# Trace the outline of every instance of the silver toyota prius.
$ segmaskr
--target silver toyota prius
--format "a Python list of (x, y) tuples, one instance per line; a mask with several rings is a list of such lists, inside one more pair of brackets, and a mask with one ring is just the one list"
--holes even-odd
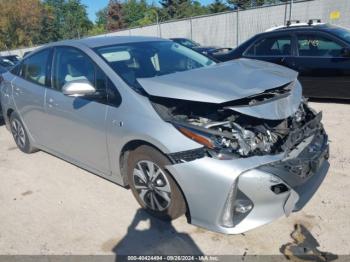
[(329, 151), (328, 139), (321, 123), (322, 114), (312, 110), (302, 96), (302, 87), (298, 81), (296, 72), (278, 65), (247, 59), (241, 59), (219, 64), (196, 52), (171, 41), (158, 38), (142, 37), (96, 37), (50, 44), (30, 54), (1, 79), (1, 104), (7, 128), (11, 131), (18, 148), (25, 153), (31, 153), (40, 149), (116, 183), (130, 189), (140, 205), (153, 215), (162, 219), (170, 220), (186, 214), (189, 223), (214, 231), (229, 234), (238, 234), (270, 222), (280, 217), (300, 210), (311, 198), (327, 175)]

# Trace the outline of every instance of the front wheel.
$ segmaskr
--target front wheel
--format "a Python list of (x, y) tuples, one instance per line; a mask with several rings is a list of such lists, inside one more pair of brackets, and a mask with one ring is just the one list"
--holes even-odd
[(171, 164), (169, 160), (161, 153), (157, 150), (149, 146), (140, 146), (131, 153), (128, 160), (128, 181), (133, 194), (140, 205), (144, 208), (151, 214), (163, 220), (171, 220), (177, 218), (186, 213), (186, 204), (181, 191), (176, 183), (169, 173), (165, 170), (165, 166)]

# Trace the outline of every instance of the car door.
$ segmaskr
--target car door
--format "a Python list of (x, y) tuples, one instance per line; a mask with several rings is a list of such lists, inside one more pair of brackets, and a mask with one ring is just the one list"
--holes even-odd
[(345, 44), (328, 34), (319, 32), (311, 32), (303, 33), (301, 32), (297, 34), (297, 55), (295, 59), (295, 68), (299, 73), (299, 78), (303, 86), (304, 95), (308, 97), (346, 98), (350, 98), (350, 58), (343, 55), (343, 51), (347, 44)]
[[(46, 91), (46, 101), (47, 121), (45, 121), (45, 143), (50, 150), (57, 153), (66, 159), (75, 163), (94, 172), (106, 174), (110, 173), (106, 139), (106, 125), (107, 105), (106, 82), (105, 75), (98, 67), (85, 53), (78, 49), (71, 47), (56, 47), (54, 53), (51, 75), (51, 88)], [(68, 82), (77, 80), (87, 80), (96, 88), (97, 92), (91, 96), (79, 97), (66, 96), (61, 91), (63, 86)]]
[(255, 41), (243, 52), (242, 56), (248, 58), (254, 59), (261, 60), (277, 64), (292, 68), (294, 67), (293, 50), (292, 48), (293, 44), (293, 39), (292, 35), (288, 33), (283, 34), (269, 35), (264, 35), (259, 38)]
[(11, 72), (17, 75), (12, 82), (14, 103), (15, 103), (16, 109), (21, 118), (24, 125), (32, 138), (37, 143), (42, 143), (41, 136), (43, 131), (42, 127), (45, 118), (44, 101), (45, 93), (48, 77), (48, 70), (50, 63), (51, 49), (45, 49), (23, 60), (22, 63), (15, 68)]

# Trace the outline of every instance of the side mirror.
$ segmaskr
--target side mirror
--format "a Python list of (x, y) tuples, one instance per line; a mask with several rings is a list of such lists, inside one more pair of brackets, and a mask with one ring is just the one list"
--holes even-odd
[(350, 48), (348, 47), (346, 47), (342, 49), (341, 54), (343, 57), (350, 57)]
[(91, 95), (95, 93), (97, 91), (96, 90), (91, 84), (88, 80), (75, 80), (65, 84), (62, 89), (62, 92), (64, 95), (77, 97), (82, 96)]

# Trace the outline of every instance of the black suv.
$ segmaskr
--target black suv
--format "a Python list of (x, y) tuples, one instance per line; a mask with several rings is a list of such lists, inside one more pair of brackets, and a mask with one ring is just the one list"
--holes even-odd
[(242, 44), (232, 51), (224, 54), (218, 54), (214, 57), (220, 61), (226, 61), (243, 57), (267, 61), (285, 66), (295, 70), (299, 72), (299, 79), (303, 86), (303, 92), (306, 97), (333, 98), (350, 99), (350, 31), (341, 27), (327, 24), (313, 24), (310, 22), (306, 24), (297, 24), (276, 28), (260, 34), (256, 35)]

